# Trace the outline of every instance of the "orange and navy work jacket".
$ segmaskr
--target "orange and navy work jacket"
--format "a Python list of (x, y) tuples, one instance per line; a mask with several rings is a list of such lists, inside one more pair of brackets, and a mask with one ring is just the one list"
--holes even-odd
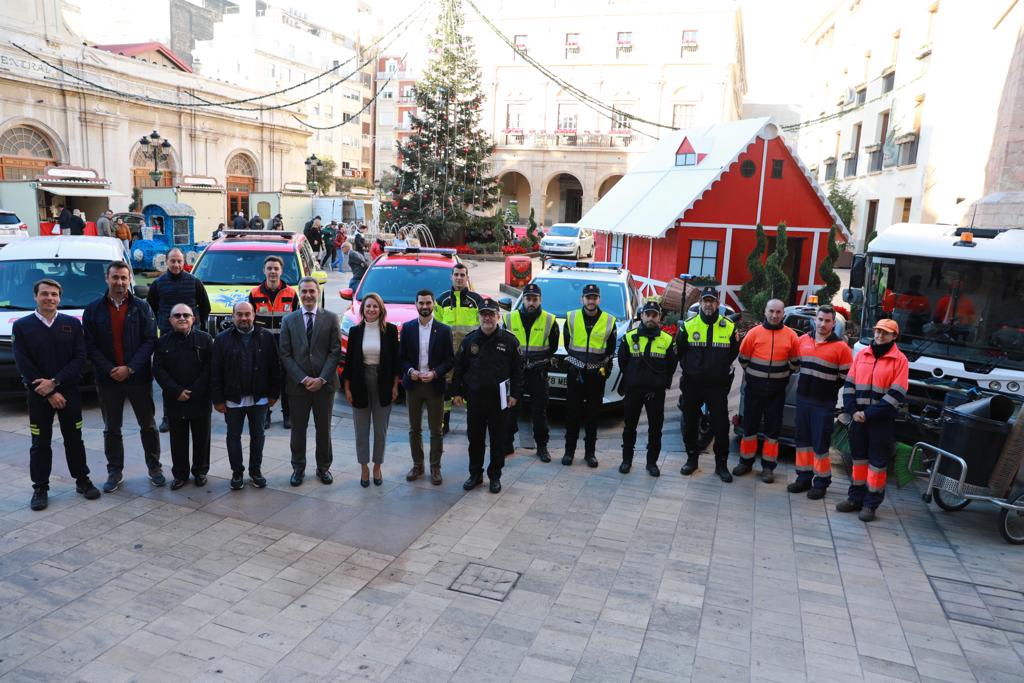
[(901, 404), (905, 402), (908, 388), (909, 363), (904, 355), (895, 344), (881, 357), (876, 358), (871, 346), (861, 350), (854, 361), (843, 390), (843, 411), (851, 415), (857, 411), (863, 411), (867, 421), (883, 418), (894, 418)]
[(835, 405), (839, 391), (843, 386), (852, 363), (852, 353), (849, 346), (833, 332), (825, 341), (819, 343), (811, 332), (799, 337), (797, 344), (800, 371), (797, 389), (798, 397), (819, 403)]
[(738, 360), (744, 371), (747, 387), (765, 390), (785, 390), (790, 375), (798, 369), (798, 335), (794, 330), (781, 324), (776, 330), (761, 324), (748, 331), (740, 344)]
[(263, 327), (275, 335), (279, 334), (283, 317), (299, 307), (299, 298), (295, 289), (283, 283), (279, 289), (275, 290), (269, 289), (265, 280), (264, 282), (250, 290), (249, 301), (254, 308), (255, 324)]

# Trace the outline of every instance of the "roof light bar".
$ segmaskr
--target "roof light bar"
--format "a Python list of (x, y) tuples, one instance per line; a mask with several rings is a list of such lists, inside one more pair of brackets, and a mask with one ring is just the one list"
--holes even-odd
[(291, 231), (247, 230), (226, 230), (222, 233), (226, 237), (233, 238), (266, 237), (286, 240), (294, 237), (296, 233)]
[(453, 248), (436, 248), (414, 247), (403, 247), (385, 246), (385, 252), (395, 254), (408, 253), (412, 254), (417, 253), (431, 253), (452, 256), (458, 252)]
[(590, 262), (565, 259), (549, 259), (546, 264), (550, 267), (589, 269), (622, 270), (622, 265), (615, 262)]

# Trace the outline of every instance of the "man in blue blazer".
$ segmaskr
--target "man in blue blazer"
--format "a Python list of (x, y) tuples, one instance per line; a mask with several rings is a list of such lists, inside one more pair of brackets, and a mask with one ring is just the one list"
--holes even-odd
[(399, 354), (410, 424), (410, 443), (413, 465), (406, 477), (407, 481), (413, 481), (424, 475), (424, 455), (422, 437), (422, 412), (426, 406), (430, 436), (430, 474), (432, 485), (442, 484), (440, 464), (443, 448), (442, 428), (447, 374), (453, 368), (454, 358), (452, 332), (450, 327), (433, 319), (435, 300), (432, 291), (424, 289), (415, 295), (418, 318), (404, 324), (401, 329)]

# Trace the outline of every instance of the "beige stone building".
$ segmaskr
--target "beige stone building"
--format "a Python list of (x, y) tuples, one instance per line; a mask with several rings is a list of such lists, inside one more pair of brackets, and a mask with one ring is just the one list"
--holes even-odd
[(478, 4), (492, 22), (522, 50), (553, 72), (566, 86), (551, 81), (504, 43), (467, 6), (466, 31), (474, 40), (481, 66), (484, 95), (483, 126), (493, 133), (496, 146), (492, 170), (501, 180), (503, 206), (515, 199), (524, 223), (532, 207), (543, 224), (576, 221), (626, 173), (664, 130), (651, 125), (635, 124), (589, 106), (570, 94), (570, 85), (622, 111), (672, 127), (696, 126), (738, 119), (746, 86), (741, 17), (736, 3), (647, 0), (601, 3), (599, 10), (591, 0), (497, 0)]
[[(158, 161), (164, 186), (206, 177), (223, 190), (225, 219), (230, 209), (243, 209), (249, 216), (248, 196), (251, 191), (280, 191), (287, 182), (304, 183), (308, 132), (294, 123), (289, 109), (273, 111), (240, 111), (223, 107), (192, 108), (174, 105), (209, 100), (238, 99), (260, 94), (254, 90), (232, 87), (195, 74), (168, 50), (158, 45), (98, 48), (89, 46), (88, 36), (75, 35), (63, 21), (61, 0), (31, 0), (0, 5), (0, 182), (29, 181), (49, 167), (67, 165), (91, 169), (108, 181), (109, 206), (116, 211), (127, 210), (135, 186), (151, 186), (152, 160), (145, 157), (138, 139), (156, 130), (170, 145)], [(17, 206), (31, 225), (46, 216), (59, 199), (40, 190), (30, 206)], [(136, 101), (134, 95), (170, 103)], [(22, 45), (31, 55), (13, 46)]]

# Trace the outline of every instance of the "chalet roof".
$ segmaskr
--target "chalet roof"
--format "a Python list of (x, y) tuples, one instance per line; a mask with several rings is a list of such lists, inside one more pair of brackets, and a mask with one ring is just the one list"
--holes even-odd
[(155, 51), (159, 53), (170, 61), (180, 70), (189, 73), (193, 70), (183, 61), (168, 47), (157, 41), (149, 41), (151, 42), (116, 44), (93, 45), (93, 47), (116, 54), (132, 57), (148, 52)]

